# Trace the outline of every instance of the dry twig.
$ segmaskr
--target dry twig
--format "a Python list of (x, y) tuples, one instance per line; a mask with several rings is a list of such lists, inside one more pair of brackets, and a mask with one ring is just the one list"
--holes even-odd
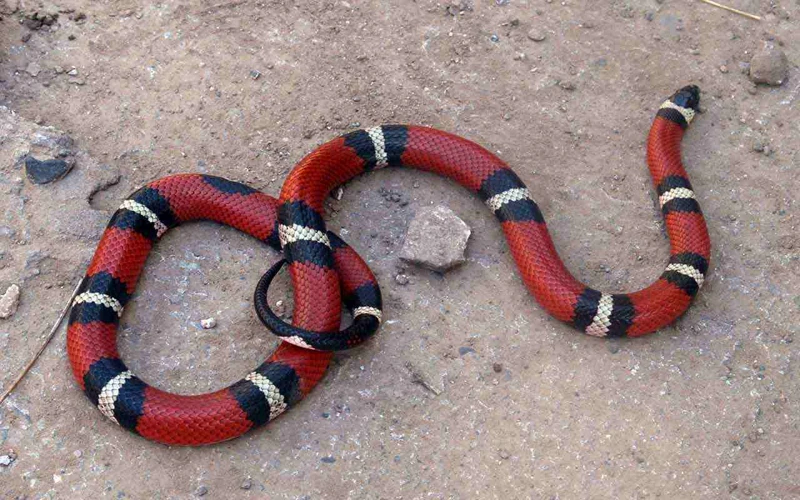
[(699, 0), (705, 3), (740, 15), (756, 20), (760, 21), (761, 17), (756, 15), (739, 10), (716, 2), (711, 0)]
[(47, 337), (44, 341), (39, 350), (30, 362), (25, 367), (15, 380), (3, 394), (0, 398), (0, 405), (7, 398), (34, 365), (58, 330), (72, 303), (78, 291), (84, 280), (84, 278), (82, 278), (73, 291), (68, 302), (60, 314), (55, 324), (54, 324)]

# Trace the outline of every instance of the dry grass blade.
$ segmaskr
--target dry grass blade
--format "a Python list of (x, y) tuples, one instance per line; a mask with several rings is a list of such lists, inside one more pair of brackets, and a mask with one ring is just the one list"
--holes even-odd
[(7, 398), (34, 365), (54, 336), (58, 330), (72, 303), (78, 291), (84, 280), (83, 277), (76, 286), (72, 293), (68, 302), (60, 314), (55, 324), (54, 324), (47, 337), (44, 341), (39, 350), (33, 358), (25, 367), (15, 380), (3, 394), (0, 398), (0, 405)]
[(724, 5), (711, 0), (699, 0), (702, 2), (725, 10), (731, 12), (756, 20), (760, 21), (761, 17), (754, 14), (749, 13)]

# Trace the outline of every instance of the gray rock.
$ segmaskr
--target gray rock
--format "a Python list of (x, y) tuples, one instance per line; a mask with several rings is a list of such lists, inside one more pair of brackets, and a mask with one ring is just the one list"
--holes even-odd
[(18, 307), (20, 295), (20, 288), (15, 284), (11, 284), (2, 296), (0, 296), (0, 319), (6, 319), (11, 317), (16, 311)]
[(537, 28), (533, 28), (527, 33), (527, 37), (531, 40), (537, 42), (543, 42), (546, 38), (546, 33), (542, 30)]
[(0, 455), (0, 466), (7, 467), (11, 465), (15, 460), (16, 458), (16, 454), (12, 452), (12, 453), (8, 454)]
[(74, 163), (59, 159), (53, 159), (41, 161), (31, 156), (27, 156), (25, 162), (26, 174), (29, 180), (35, 184), (46, 184), (57, 180), (65, 176), (71, 169)]
[(767, 85), (778, 86), (785, 82), (788, 77), (788, 61), (784, 52), (772, 44), (766, 44), (762, 50), (754, 55), (750, 62), (750, 77), (753, 82)]
[(30, 62), (27, 66), (25, 70), (29, 75), (36, 78), (41, 71), (41, 68), (39, 64), (35, 62)]
[(443, 272), (465, 261), (464, 253), (471, 231), (468, 225), (463, 221), (451, 210), (444, 206), (422, 208), (410, 223), (400, 257), (405, 261), (423, 266), (435, 271)]

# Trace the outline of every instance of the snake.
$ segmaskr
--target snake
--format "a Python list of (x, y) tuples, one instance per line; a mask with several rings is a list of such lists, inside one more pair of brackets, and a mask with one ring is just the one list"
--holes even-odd
[[(687, 310), (703, 284), (709, 268), (711, 245), (702, 211), (681, 160), (681, 140), (699, 110), (700, 89), (692, 84), (678, 90), (659, 107), (647, 137), (647, 161), (670, 244), (670, 256), (664, 271), (649, 287), (630, 293), (606, 293), (584, 285), (571, 274), (557, 253), (541, 211), (522, 180), (499, 157), (470, 140), (434, 128), (410, 125), (385, 125), (353, 131), (323, 144), (302, 159), (288, 175), (277, 199), (239, 182), (204, 174), (175, 174), (148, 183), (124, 200), (105, 229), (71, 307), (66, 346), (74, 378), (92, 403), (111, 421), (148, 439), (170, 445), (206, 445), (232, 439), (275, 419), (306, 396), (320, 382), (335, 351), (356, 346), (375, 335), (383, 318), (380, 289), (373, 273), (353, 248), (325, 227), (324, 202), (331, 191), (354, 177), (377, 169), (404, 166), (446, 176), (479, 196), (499, 221), (524, 285), (547, 313), (591, 337), (640, 337), (670, 325)], [(138, 280), (153, 246), (171, 228), (194, 220), (211, 220), (237, 229), (283, 253), (282, 258), (265, 273), (254, 290), (256, 316), (283, 341), (261, 365), (230, 386), (208, 394), (180, 395), (160, 390), (133, 374), (121, 359), (116, 346), (116, 331), (125, 307), (133, 297)], [(295, 297), (291, 325), (271, 310), (266, 293), (277, 272), (287, 264)], [(351, 311), (352, 323), (340, 331), (342, 303)]]

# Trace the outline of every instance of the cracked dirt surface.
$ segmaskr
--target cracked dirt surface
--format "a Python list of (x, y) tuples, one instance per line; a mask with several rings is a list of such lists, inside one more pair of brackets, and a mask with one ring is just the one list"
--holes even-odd
[[(431, 1), (166, 1), (161, 3), (0, 0), (0, 168), (0, 293), (13, 282), (23, 289), (18, 312), (0, 323), (0, 390), (7, 386), (36, 349), (83, 272), (107, 219), (127, 194), (149, 180), (177, 171), (206, 172), (246, 182), (274, 196), (292, 165), (319, 144), (355, 127), (388, 123), (421, 123), (461, 134), (499, 153), (525, 180), (547, 219), (557, 247), (570, 270), (595, 288), (626, 292), (646, 285), (662, 271), (669, 250), (644, 162), (645, 133), (661, 100), (685, 83), (701, 86), (703, 111), (684, 140), (684, 159), (708, 222), (713, 244), (712, 269), (694, 307), (672, 327), (648, 338), (608, 342), (579, 335), (546, 315), (523, 288), (496, 222), (478, 200), (444, 179), (413, 171), (381, 171), (348, 184), (341, 201), (330, 200), (330, 224), (368, 260), (383, 287), (387, 320), (376, 340), (338, 356), (320, 387), (278, 421), (232, 442), (196, 449), (170, 448), (146, 441), (111, 424), (80, 393), (69, 372), (62, 330), (15, 394), (0, 407), (0, 456), (14, 450), (17, 459), (0, 469), (0, 498), (544, 498), (800, 498), (797, 317), (800, 312), (798, 212), (798, 97), (800, 93), (800, 7), (796, 2), (741, 0), (735, 6), (765, 16), (760, 24), (695, 2), (476, 1), (451, 4)], [(277, 344), (259, 324), (251, 307), (252, 287), (277, 254), (229, 228), (199, 222), (170, 232), (156, 248), (122, 324), (119, 347), (130, 368), (155, 386), (182, 393), (206, 392), (240, 379)], [(444, 203), (473, 228), (464, 265), (441, 275), (401, 263), (399, 254), (408, 223), (417, 209)], [(766, 39), (780, 43), (791, 64), (789, 80), (780, 87), (754, 87), (740, 68)], [(18, 160), (26, 154), (53, 155), (62, 134), (72, 138), (76, 167), (57, 184), (30, 185)], [(34, 11), (59, 13), (54, 25), (31, 31), (20, 19)], [(272, 300), (291, 296), (284, 276)], [(198, 321), (214, 316), (218, 327), (204, 331)]]

